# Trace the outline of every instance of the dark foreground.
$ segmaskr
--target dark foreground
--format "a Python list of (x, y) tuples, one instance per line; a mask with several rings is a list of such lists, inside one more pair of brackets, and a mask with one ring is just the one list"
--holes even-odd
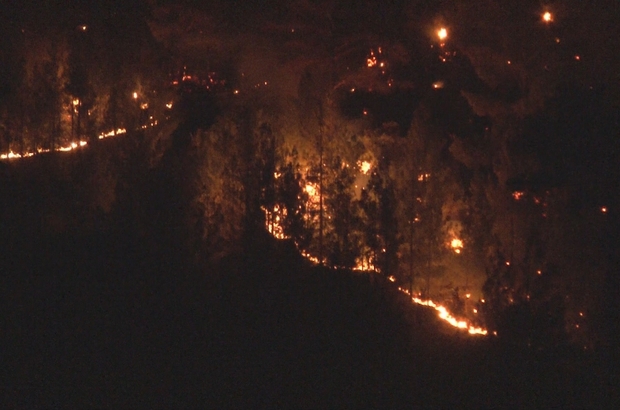
[(595, 357), (563, 354), (537, 354), (510, 348), (497, 339), (468, 338), (440, 326), (426, 309), (410, 306), (393, 288), (381, 281), (370, 281), (368, 276), (310, 268), (286, 245), (260, 240), (261, 247), (203, 270), (191, 268), (173, 254), (111, 231), (105, 234), (82, 236), (66, 235), (4, 244), (2, 282), (2, 354), (1, 407), (8, 409), (54, 408), (112, 409), (127, 408), (513, 408), (614, 408), (618, 404), (612, 372)]

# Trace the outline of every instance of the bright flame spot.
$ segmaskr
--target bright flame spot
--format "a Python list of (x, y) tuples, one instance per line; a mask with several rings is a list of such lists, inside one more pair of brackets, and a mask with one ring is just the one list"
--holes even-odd
[(395, 282), (396, 280), (397, 279), (393, 276), (389, 276), (388, 279), (390, 282)]
[(505, 262), (506, 266), (510, 266), (510, 261), (507, 261)]
[(461, 239), (455, 238), (451, 241), (450, 245), (454, 252), (458, 254), (460, 253), (463, 247), (463, 243)]
[(317, 194), (317, 190), (315, 186), (311, 184), (307, 184), (305, 188), (305, 190), (311, 198)]
[(421, 182), (425, 181), (429, 179), (431, 175), (430, 173), (426, 173), (424, 174), (419, 174), (417, 179), (420, 183)]
[(142, 103), (140, 107), (143, 111), (144, 110), (148, 109), (148, 103)]
[(601, 207), (601, 212), (603, 213), (607, 213), (608, 210), (607, 207)]
[(169, 109), (171, 109), (173, 106), (173, 102), (170, 102), (166, 104), (166, 108)]
[(548, 23), (553, 21), (553, 17), (551, 13), (548, 11), (547, 11), (543, 13), (542, 18), (544, 22)]
[(359, 166), (361, 172), (366, 175), (367, 174), (368, 174), (371, 168), (371, 163), (367, 161), (361, 161), (363, 162), (358, 162), (358, 166)]
[(264, 207), (262, 208), (265, 214), (265, 226), (267, 230), (271, 235), (277, 239), (288, 239), (284, 232), (284, 228), (281, 222), (287, 215), (286, 208), (275, 205), (272, 211), (270, 211)]
[(133, 99), (137, 99), (138, 98), (138, 94), (137, 92), (133, 92)]
[(438, 38), (443, 41), (444, 40), (447, 38), (448, 34), (448, 33), (446, 28), (442, 27), (437, 32)]
[(519, 200), (522, 199), (525, 194), (523, 191), (514, 191), (512, 194), (512, 195), (515, 200)]
[(440, 89), (444, 87), (444, 85), (443, 81), (438, 81), (434, 83), (433, 82), (432, 87), (435, 89)]

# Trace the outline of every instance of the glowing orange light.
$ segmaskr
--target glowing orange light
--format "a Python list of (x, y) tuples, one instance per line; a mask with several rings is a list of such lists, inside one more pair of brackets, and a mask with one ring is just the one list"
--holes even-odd
[(553, 17), (551, 13), (548, 11), (547, 11), (543, 13), (542, 18), (544, 22), (548, 23), (553, 21)]
[(121, 134), (125, 134), (126, 133), (126, 129), (122, 128), (118, 128), (120, 129), (110, 131), (105, 133), (100, 134), (98, 138), (101, 139)]
[(447, 29), (443, 27), (437, 31), (437, 35), (439, 39), (443, 41), (444, 40), (447, 38), (448, 34)]
[(460, 254), (461, 251), (463, 247), (463, 243), (461, 239), (455, 238), (451, 241), (450, 245), (452, 249), (453, 249), (455, 253)]
[(371, 163), (367, 161), (361, 161), (357, 163), (359, 164), (358, 165), (360, 169), (360, 171), (364, 174), (368, 174), (371, 168)]
[(607, 207), (603, 207), (605, 206), (601, 207), (601, 212), (603, 213), (607, 213), (608, 210)]
[(138, 98), (138, 94), (137, 92), (133, 92), (133, 99), (137, 99)]
[(316, 195), (317, 194), (317, 190), (316, 189), (313, 185), (309, 184), (307, 184), (305, 188), (305, 191), (312, 197)]
[(394, 282), (396, 281), (396, 278), (393, 276), (389, 276), (388, 279), (389, 281)]

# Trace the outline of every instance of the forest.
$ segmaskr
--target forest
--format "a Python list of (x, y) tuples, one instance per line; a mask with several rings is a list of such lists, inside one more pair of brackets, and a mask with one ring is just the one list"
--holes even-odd
[[(237, 257), (274, 272), (287, 282), (286, 263), (335, 273), (366, 290), (366, 277), (386, 292), (387, 304), (400, 303), (404, 293), (445, 306), (453, 316), (490, 331), (486, 337), (539, 355), (590, 354), (616, 364), (620, 318), (619, 237), (620, 136), (618, 30), (619, 5), (613, 0), (596, 2), (427, 1), (267, 0), (261, 3), (223, 0), (30, 1), (3, 4), (0, 22), (0, 138), (1, 220), (3, 229), (5, 297), (28, 281), (14, 276), (47, 266), (44, 258), (28, 266), (28, 254), (54, 254), (57, 247), (82, 262), (100, 242), (130, 271), (154, 270), (159, 277), (133, 277), (145, 293), (164, 294), (169, 284), (211, 281), (208, 273), (240, 270)], [(271, 279), (232, 275), (218, 283), (267, 290)], [(106, 279), (106, 267), (92, 273), (102, 287), (127, 285), (120, 276)]]

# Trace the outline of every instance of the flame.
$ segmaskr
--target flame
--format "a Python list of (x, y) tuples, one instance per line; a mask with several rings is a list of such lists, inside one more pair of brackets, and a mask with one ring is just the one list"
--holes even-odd
[(544, 22), (548, 23), (553, 21), (553, 15), (548, 11), (547, 11), (543, 13), (542, 18)]
[[(465, 320), (458, 320), (443, 306), (438, 304), (431, 300), (425, 300), (412, 296), (411, 298), (412, 302), (419, 305), (431, 307), (438, 312), (438, 317), (455, 328), (466, 330), (471, 335), (487, 335), (488, 331), (484, 328), (475, 326), (469, 323)], [(399, 287), (398, 289), (402, 292), (410, 295), (409, 291)]]
[(371, 163), (367, 161), (363, 161), (357, 162), (361, 172), (366, 175), (368, 174), (371, 168)]
[(430, 173), (425, 173), (423, 174), (419, 174), (417, 179), (420, 183), (421, 182), (425, 181), (429, 179), (431, 175)]
[(288, 239), (284, 232), (284, 228), (282, 225), (282, 220), (287, 216), (286, 208), (282, 207), (279, 205), (274, 205), (273, 210), (269, 210), (263, 207), (262, 208), (265, 214), (265, 226), (267, 230), (274, 238), (279, 239)]
[(305, 190), (311, 198), (317, 195), (317, 190), (316, 186), (310, 183), (308, 183), (307, 185), (306, 183)]
[(118, 128), (120, 129), (110, 131), (105, 133), (100, 134), (98, 138), (101, 139), (107, 138), (113, 136), (126, 133), (126, 129), (122, 128)]
[(437, 31), (437, 35), (439, 39), (443, 41), (444, 40), (448, 37), (448, 33), (446, 28), (442, 27)]
[[(412, 302), (417, 304), (434, 308), (438, 313), (439, 318), (454, 327), (459, 329), (466, 330), (471, 335), (487, 335), (488, 331), (481, 327), (477, 327), (469, 323), (465, 320), (459, 320), (450, 313), (447, 308), (431, 300), (425, 300), (415, 297), (411, 297)], [(279, 205), (275, 205), (271, 211), (263, 207), (265, 213), (266, 219), (265, 225), (268, 232), (277, 239), (287, 239), (281, 224), (282, 218), (286, 216), (286, 210)], [(352, 270), (365, 272), (373, 274), (379, 271), (370, 262), (362, 258), (358, 258), (357, 264)], [(314, 264), (322, 264), (317, 257), (299, 248), (299, 244), (295, 244), (302, 256)], [(305, 187), (306, 192), (311, 196), (311, 200), (316, 197), (318, 191), (316, 186), (308, 182)], [(463, 245), (461, 240), (454, 238), (451, 243), (452, 247), (459, 250)], [(391, 282), (396, 282), (396, 278), (390, 275), (387, 279)], [(399, 287), (398, 289), (410, 296), (410, 292)], [(467, 294), (466, 297), (470, 298), (472, 294)], [(473, 313), (477, 313), (476, 308)], [(495, 336), (498, 333), (494, 332)]]
[(463, 247), (463, 243), (461, 239), (455, 238), (450, 242), (450, 246), (454, 251), (455, 253), (459, 254), (461, 251)]

